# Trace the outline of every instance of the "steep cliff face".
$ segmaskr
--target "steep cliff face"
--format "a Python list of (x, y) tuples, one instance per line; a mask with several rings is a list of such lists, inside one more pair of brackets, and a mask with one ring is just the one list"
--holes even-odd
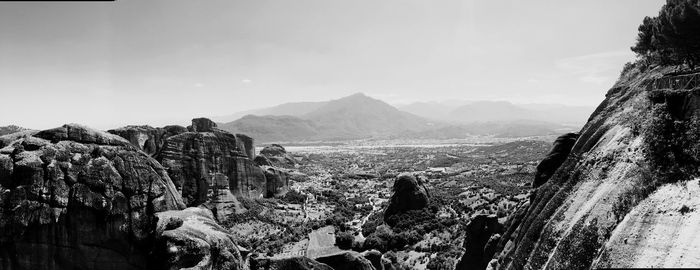
[(241, 134), (234, 135), (225, 131), (219, 130), (213, 121), (203, 118), (199, 118), (192, 121), (192, 125), (188, 127), (190, 131), (165, 138), (163, 149), (157, 157), (168, 173), (188, 206), (196, 206), (206, 203), (214, 210), (217, 217), (222, 218), (242, 208), (235, 196), (254, 198), (270, 196), (283, 192), (288, 186), (286, 175), (277, 172), (267, 173), (252, 160), (255, 157), (253, 139)]
[(215, 129), (215, 124), (195, 119), (189, 129), (195, 131), (183, 133), (167, 138), (159, 159), (168, 172), (173, 181), (180, 192), (187, 205), (196, 206), (211, 200), (217, 201), (219, 199), (211, 196), (219, 194), (219, 189), (228, 190), (235, 195), (258, 197), (263, 194), (265, 185), (264, 175), (261, 170), (257, 173), (252, 163), (245, 154), (245, 150), (240, 148), (236, 137), (232, 134)]
[(0, 150), (0, 269), (137, 269), (145, 267), (149, 246), (148, 239), (151, 235), (156, 221), (154, 212), (181, 209), (184, 205), (163, 168), (153, 159), (136, 150), (122, 138), (76, 125), (68, 125), (55, 129), (42, 131), (34, 135), (16, 140)]
[(393, 187), (393, 193), (389, 204), (384, 213), (384, 219), (387, 220), (390, 216), (405, 212), (405, 211), (422, 209), (428, 205), (430, 199), (428, 190), (419, 179), (412, 175), (408, 174), (401, 174), (395, 181)]
[[(673, 218), (679, 214), (669, 203), (652, 203), (661, 199), (654, 194), (646, 199), (646, 194), (658, 188), (648, 165), (648, 155), (644, 149), (644, 140), (659, 135), (642, 128), (651, 113), (654, 104), (665, 102), (676, 121), (686, 121), (689, 116), (700, 114), (700, 106), (696, 106), (699, 95), (696, 90), (662, 90), (646, 89), (652, 80), (670, 72), (672, 68), (657, 68), (643, 72), (633, 67), (621, 77), (585, 125), (567, 157), (548, 179), (542, 178), (528, 205), (511, 217), (501, 238), (492, 261), (488, 264), (487, 269), (586, 269), (599, 266), (612, 267), (640, 266), (653, 267), (685, 266), (681, 259), (658, 259), (662, 253), (677, 257), (689, 253), (683, 250), (698, 250), (697, 238), (694, 214), (686, 219)], [(678, 198), (673, 203), (688, 205), (690, 210), (698, 204), (697, 196), (682, 196), (671, 191), (665, 195)], [(679, 187), (686, 185), (688, 179), (675, 179), (678, 183), (662, 184), (656, 192), (674, 190), (683, 193)], [(643, 240), (660, 236), (668, 241)], [(667, 232), (670, 227), (674, 228), (677, 234)], [(647, 255), (655, 253), (654, 257), (650, 259)]]
[(289, 184), (289, 174), (281, 169), (275, 167), (267, 166), (261, 166), (264, 171), (266, 180), (266, 197), (284, 196), (288, 190)]
[(500, 224), (496, 215), (477, 215), (468, 223), (465, 229), (466, 233), (464, 243), (465, 252), (463, 256), (456, 267), (458, 269), (468, 270), (477, 269), (484, 269), (489, 262), (491, 256), (493, 256), (498, 242), (504, 229), (502, 224)]
[(128, 126), (116, 129), (110, 130), (107, 132), (117, 135), (126, 139), (139, 149), (154, 157), (158, 155), (162, 150), (165, 144), (165, 140), (169, 137), (182, 133), (187, 132), (186, 128), (181, 126), (174, 125), (170, 126), (166, 126), (161, 128), (157, 128), (149, 126)]
[[(211, 214), (181, 210), (184, 204), (164, 168), (156, 161), (120, 137), (73, 124), (18, 137), (0, 150), (0, 269), (168, 269), (186, 266), (195, 269), (208, 269), (208, 265), (232, 266), (225, 269), (241, 269), (242, 259), (236, 248), (224, 240), (230, 238), (215, 222)], [(197, 247), (196, 252), (185, 260), (174, 258), (163, 260), (148, 254), (169, 254), (183, 247)], [(179, 221), (174, 221), (168, 216), (177, 216)]]
[(567, 158), (579, 135), (576, 133), (567, 133), (557, 138), (553, 144), (553, 147), (549, 154), (538, 164), (535, 176), (532, 187), (539, 187), (548, 180)]
[(205, 208), (193, 207), (178, 211), (166, 211), (157, 213), (158, 219), (155, 242), (156, 250), (151, 263), (152, 269), (215, 269), (238, 270), (245, 269), (242, 257), (232, 235), (228, 233), (226, 229), (216, 223), (212, 212)]
[(288, 153), (284, 147), (278, 144), (273, 144), (263, 148), (260, 152), (260, 158), (256, 159), (256, 163), (273, 166), (289, 168), (294, 166), (297, 163), (293, 156), (289, 153)]

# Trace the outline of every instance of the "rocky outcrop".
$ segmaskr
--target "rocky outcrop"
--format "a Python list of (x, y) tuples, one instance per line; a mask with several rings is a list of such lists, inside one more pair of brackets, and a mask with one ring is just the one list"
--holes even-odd
[[(699, 114), (700, 106), (693, 105), (700, 95), (697, 90), (675, 89), (648, 89), (649, 82), (671, 71), (674, 67), (657, 67), (644, 70), (635, 65), (624, 73), (582, 129), (568, 156), (548, 180), (535, 190), (529, 204), (521, 208), (499, 241), (495, 255), (486, 269), (594, 269), (600, 267), (680, 267), (697, 258), (686, 251), (697, 249), (697, 242), (689, 239), (699, 239), (695, 223), (698, 219), (690, 215), (679, 220), (672, 216), (683, 215), (678, 211), (669, 211), (684, 205), (697, 205), (697, 196), (685, 194), (695, 192), (688, 188), (675, 188), (676, 185), (686, 185), (688, 179), (674, 179), (677, 183), (662, 184), (659, 188), (654, 182), (653, 172), (648, 167), (649, 158), (643, 142), (648, 139), (654, 140), (669, 131), (643, 128), (657, 108), (666, 108), (675, 126)], [(656, 189), (665, 195), (646, 198), (647, 194)], [(681, 256), (690, 256), (687, 260), (677, 259)], [(661, 197), (677, 199), (665, 200)]]
[(499, 241), (504, 230), (503, 225), (499, 223), (497, 216), (493, 215), (477, 215), (466, 225), (466, 233), (464, 243), (465, 252), (455, 268), (457, 270), (476, 270), (485, 269), (489, 261), (496, 251), (498, 241)]
[(180, 126), (173, 125), (171, 126), (166, 126), (161, 128), (157, 128), (149, 126), (128, 126), (116, 129), (110, 130), (108, 132), (119, 136), (126, 139), (139, 149), (154, 157), (158, 156), (162, 150), (165, 144), (165, 140), (169, 137), (182, 133), (187, 132), (187, 128)]
[(10, 143), (18, 139), (31, 136), (37, 133), (39, 131), (33, 130), (22, 130), (24, 131), (20, 131), (0, 136), (0, 148), (2, 148), (6, 146)]
[(151, 247), (156, 212), (181, 209), (184, 205), (163, 167), (153, 159), (137, 150), (125, 140), (117, 136), (76, 125), (66, 125), (59, 128), (41, 131), (34, 135), (17, 139), (0, 150), (0, 269), (145, 269)]
[(266, 185), (266, 197), (284, 196), (288, 190), (289, 184), (289, 174), (283, 170), (276, 167), (264, 166), (261, 168), (265, 171)]
[[(188, 206), (196, 206), (215, 198), (210, 197), (217, 194), (216, 187), (229, 189), (234, 195), (257, 197), (263, 194), (265, 189), (265, 180), (262, 171), (253, 164), (245, 155), (245, 150), (240, 148), (234, 135), (222, 131), (216, 130), (214, 122), (195, 119), (189, 129), (202, 131), (200, 132), (187, 132), (167, 138), (159, 160), (166, 169)], [(219, 183), (226, 181), (226, 185), (214, 184), (215, 179), (219, 179)], [(249, 190), (258, 191), (250, 194)]]
[(316, 258), (316, 260), (321, 263), (327, 264), (335, 270), (375, 270), (375, 269), (371, 262), (360, 254), (356, 252), (352, 251), (348, 251), (326, 256)]
[(266, 157), (261, 155), (255, 157), (254, 162), (257, 166), (273, 166), (272, 162)]
[(579, 135), (578, 133), (567, 133), (557, 138), (553, 144), (553, 147), (549, 154), (538, 164), (535, 176), (532, 187), (538, 187), (545, 183), (554, 173), (565, 160), (567, 158)]
[(376, 250), (372, 249), (374, 250), (368, 250), (361, 253), (360, 254), (361, 256), (371, 262), (372, 266), (377, 270), (384, 270), (384, 266), (382, 262), (382, 254), (380, 251)]
[(0, 136), (1, 136), (18, 132), (24, 131), (28, 130), (27, 129), (14, 125), (9, 125), (7, 126), (0, 126)]
[(244, 149), (245, 149), (245, 153), (248, 158), (252, 160), (256, 159), (255, 150), (255, 146), (254, 139), (244, 134), (239, 134), (238, 132), (235, 136), (240, 145), (239, 144), (239, 148)]
[(192, 123), (189, 127), (188, 125), (188, 130), (192, 132), (213, 132), (218, 130), (217, 127), (216, 123), (206, 118), (194, 118), (196, 119), (192, 119)]
[(296, 161), (292, 155), (286, 151), (284, 147), (278, 144), (273, 144), (263, 148), (260, 152), (260, 155), (265, 157), (269, 161), (272, 166), (283, 167), (294, 167)]
[(327, 265), (305, 257), (274, 258), (264, 257), (266, 258), (261, 258), (251, 259), (250, 268), (252, 270), (335, 270)]
[(211, 211), (201, 208), (183, 209), (185, 205), (165, 170), (159, 163), (119, 136), (72, 124), (19, 137), (0, 150), (0, 269), (181, 269), (243, 269), (243, 260), (232, 238), (225, 229), (216, 224)]
[(217, 224), (211, 211), (205, 208), (196, 207), (178, 211), (166, 211), (157, 213), (158, 219), (155, 242), (157, 253), (153, 254), (151, 265), (153, 269), (218, 269), (237, 270), (244, 269), (243, 259), (233, 238), (226, 229)]
[(390, 216), (412, 210), (416, 210), (424, 208), (429, 204), (429, 193), (427, 189), (423, 184), (421, 180), (410, 174), (401, 174), (395, 181), (393, 187), (393, 193), (388, 206), (384, 213), (384, 220), (388, 219)]
[[(283, 195), (288, 187), (288, 174), (284, 171), (274, 168), (263, 169), (259, 166), (266, 165), (271, 166), (272, 162), (261, 164), (253, 161), (256, 157), (253, 139), (243, 134), (232, 134), (217, 128), (217, 124), (207, 118), (197, 118), (192, 120), (192, 124), (186, 128), (179, 126), (168, 126), (161, 128), (146, 126), (129, 126), (108, 131), (126, 139), (139, 149), (154, 157), (165, 167), (187, 206), (198, 206), (204, 204), (212, 210), (217, 218), (222, 218), (232, 213), (244, 211), (235, 196), (254, 198), (268, 196)], [(265, 159), (264, 155), (257, 158)], [(268, 182), (266, 175), (271, 178)]]
[(284, 194), (288, 187), (288, 178), (285, 172), (274, 168), (262, 168), (253, 162), (254, 152), (253, 139), (241, 134), (235, 135), (218, 129), (215, 123), (205, 118), (192, 119), (192, 125), (187, 128), (192, 131), (171, 136), (165, 139), (165, 144), (158, 158), (167, 171), (187, 206), (197, 206), (205, 204), (214, 212), (215, 216), (220, 219), (242, 209), (235, 196), (254, 198)]

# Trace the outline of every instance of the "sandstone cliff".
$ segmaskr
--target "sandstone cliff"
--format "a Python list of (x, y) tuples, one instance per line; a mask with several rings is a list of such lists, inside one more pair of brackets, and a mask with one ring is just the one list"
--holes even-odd
[(156, 128), (149, 126), (128, 126), (116, 129), (110, 130), (108, 132), (122, 137), (126, 139), (141, 150), (154, 157), (159, 155), (165, 144), (165, 140), (169, 137), (182, 133), (187, 132), (186, 128), (181, 126), (173, 125), (171, 126), (167, 126), (160, 128)]
[[(165, 170), (159, 163), (118, 136), (72, 124), (18, 137), (0, 150), (0, 269), (153, 269), (155, 264), (160, 268), (167, 269), (181, 265), (195, 266), (204, 258), (196, 257), (183, 264), (176, 260), (154, 262), (148, 255), (167, 252), (154, 243), (154, 239), (174, 239), (169, 233), (156, 230), (159, 212), (178, 213), (185, 205)], [(213, 217), (202, 216), (198, 225), (189, 227), (189, 232), (178, 236), (178, 243), (185, 248), (195, 241), (201, 252), (219, 258), (228, 256), (230, 265), (239, 266), (242, 261), (236, 249), (229, 246), (217, 246), (219, 242), (213, 238), (200, 238), (214, 228)], [(180, 226), (164, 226), (173, 229)]]
[(187, 206), (197, 206), (205, 204), (214, 211), (217, 218), (223, 218), (231, 213), (244, 211), (235, 196), (252, 198), (267, 197), (284, 194), (288, 187), (288, 179), (286, 172), (273, 168), (262, 168), (254, 163), (255, 153), (253, 139), (242, 134), (235, 135), (218, 129), (215, 123), (205, 118), (192, 119), (192, 125), (187, 128), (189, 131), (165, 138), (162, 149), (156, 157), (166, 169), (178, 190), (181, 194)]
[(391, 197), (390, 202), (384, 213), (384, 219), (387, 220), (390, 216), (402, 213), (406, 211), (422, 209), (428, 205), (429, 201), (429, 192), (422, 182), (414, 176), (409, 174), (403, 174), (398, 176), (393, 185), (393, 193)]
[[(510, 218), (496, 248), (487, 269), (584, 269), (600, 267), (678, 267), (689, 266), (698, 261), (696, 252), (699, 245), (696, 223), (700, 218), (694, 210), (699, 201), (687, 179), (677, 178), (670, 182), (658, 182), (653, 171), (649, 169), (650, 155), (643, 145), (668, 130), (645, 129), (645, 120), (653, 116), (655, 108), (663, 108), (673, 118), (669, 123), (683, 123), (700, 114), (700, 95), (696, 89), (681, 89), (673, 87), (658, 90), (653, 87), (655, 80), (673, 69), (658, 67), (647, 71), (635, 66), (624, 73), (582, 129), (566, 158), (559, 167), (552, 163), (537, 169), (555, 169), (550, 177), (540, 177), (530, 202)], [(460, 269), (484, 269), (481, 267), (460, 265)], [(673, 210), (685, 205), (686, 213)], [(550, 173), (542, 171), (537, 175), (546, 175)], [(670, 202), (662, 197), (673, 198)]]
[(260, 152), (260, 156), (256, 158), (256, 163), (267, 165), (287, 168), (292, 167), (296, 164), (296, 161), (292, 155), (286, 151), (284, 147), (278, 144), (273, 144), (263, 148)]

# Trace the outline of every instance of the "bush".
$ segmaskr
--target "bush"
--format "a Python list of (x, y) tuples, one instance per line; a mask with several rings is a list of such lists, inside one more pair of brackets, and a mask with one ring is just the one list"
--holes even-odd
[(628, 214), (630, 210), (642, 200), (646, 198), (656, 189), (657, 183), (651, 174), (651, 172), (648, 166), (641, 166), (639, 170), (639, 177), (633, 180), (628, 189), (618, 196), (616, 201), (612, 206), (612, 211), (618, 224)]
[(447, 257), (443, 253), (439, 253), (437, 256), (429, 261), (426, 267), (429, 270), (450, 270), (454, 269), (455, 260), (451, 258)]
[[(584, 217), (581, 221), (575, 224), (570, 235), (563, 239), (559, 245), (560, 247), (560, 254), (565, 256), (558, 256), (559, 267), (552, 267), (555, 269), (588, 269), (598, 253), (598, 249), (602, 246), (601, 241), (599, 241), (599, 235), (597, 223), (597, 219), (593, 219), (589, 224), (584, 224), (585, 219)], [(567, 256), (566, 255), (576, 254), (574, 256)]]
[(693, 177), (698, 175), (697, 168), (700, 163), (700, 123), (700, 119), (694, 116), (685, 121), (677, 120), (669, 113), (668, 107), (664, 104), (653, 106), (650, 116), (644, 125), (644, 150), (652, 172), (656, 178), (665, 183), (672, 182)]
[(337, 234), (336, 234), (335, 238), (336, 244), (339, 248), (344, 249), (348, 249), (352, 248), (353, 243), (354, 239), (354, 235), (349, 232), (341, 232)]
[(371, 214), (367, 220), (362, 226), (362, 231), (363, 235), (368, 236), (374, 233), (375, 232), (377, 227), (383, 224), (383, 215), (380, 211), (375, 213)]
[(306, 195), (299, 192), (295, 190), (289, 190), (282, 199), (286, 202), (291, 203), (298, 204), (302, 204), (304, 203), (306, 199)]
[(368, 237), (367, 237), (364, 243), (364, 248), (365, 250), (374, 249), (378, 250), (382, 252), (386, 252), (388, 249), (388, 242), (376, 235), (372, 235)]

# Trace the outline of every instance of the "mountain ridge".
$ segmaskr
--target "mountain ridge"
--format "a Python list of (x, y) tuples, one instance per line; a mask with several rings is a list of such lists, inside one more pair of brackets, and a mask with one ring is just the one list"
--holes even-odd
[[(471, 107), (460, 102), (453, 102), (453, 106), (461, 105), (449, 116), (436, 120), (399, 109), (381, 100), (370, 97), (362, 93), (357, 93), (352, 95), (324, 102), (296, 103), (289, 103), (258, 110), (264, 115), (247, 114), (236, 120), (219, 124), (222, 129), (232, 132), (249, 134), (264, 142), (318, 141), (327, 140), (348, 140), (372, 138), (462, 138), (472, 135), (492, 135), (498, 137), (522, 137), (558, 134), (558, 130), (567, 129), (566, 125), (540, 120), (535, 117), (528, 118), (523, 116), (538, 114), (532, 110), (524, 109), (505, 101), (493, 101), (472, 103)], [(291, 113), (277, 116), (276, 113)], [(496, 106), (497, 111), (489, 110)], [(304, 108), (305, 104), (311, 104)]]

